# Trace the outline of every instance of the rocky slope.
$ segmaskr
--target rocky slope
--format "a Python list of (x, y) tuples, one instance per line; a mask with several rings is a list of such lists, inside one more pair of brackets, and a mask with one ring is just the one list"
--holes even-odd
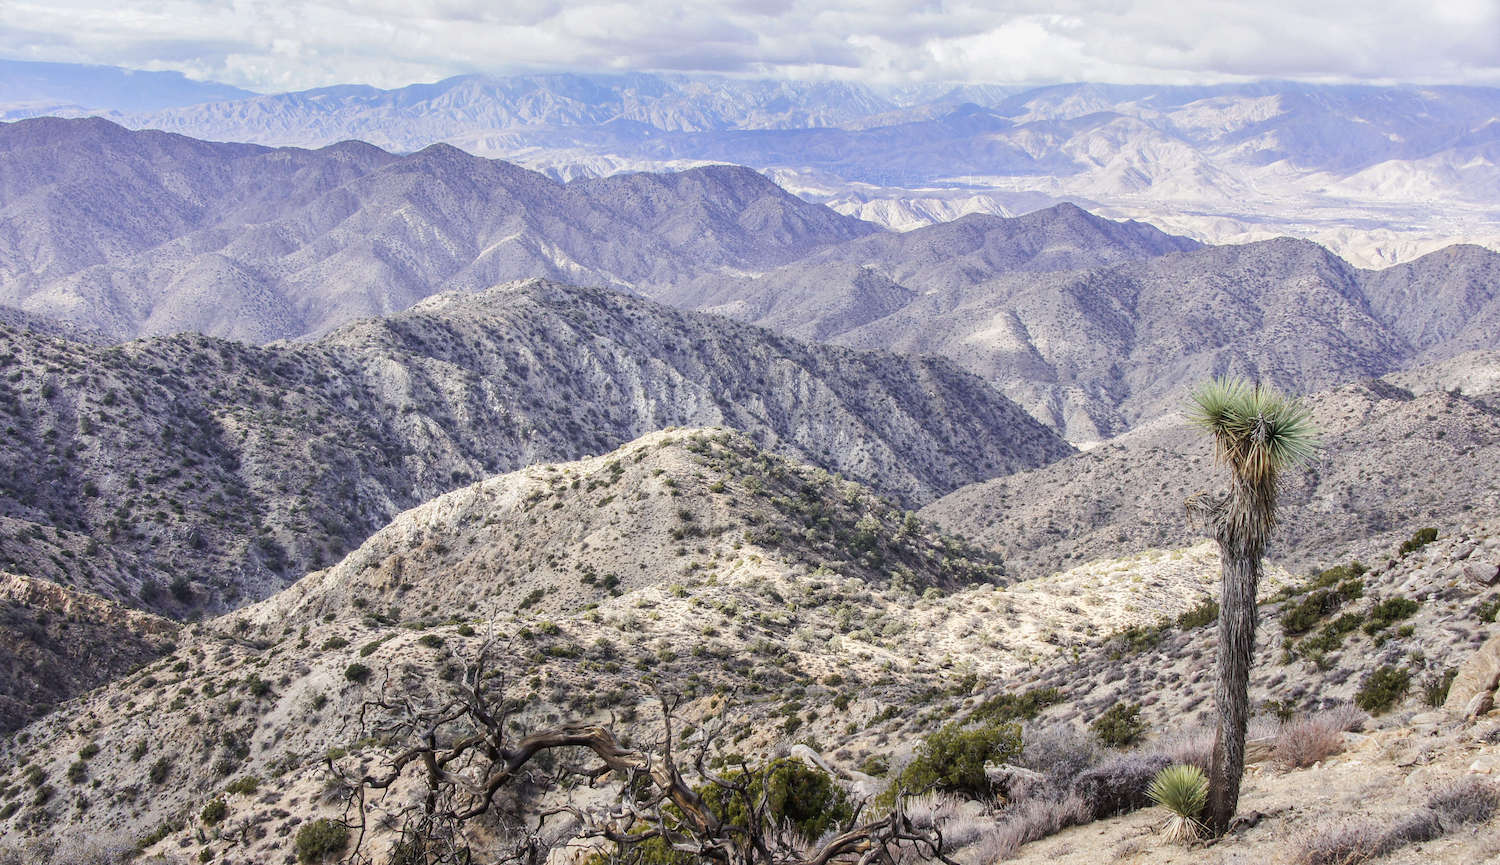
[[(733, 432), (686, 430), (648, 435), (606, 455), (568, 464), (536, 466), (464, 487), (402, 515), (341, 562), (259, 605), (187, 628), (171, 657), (61, 709), (0, 745), (0, 816), (12, 846), (50, 839), (68, 843), (141, 843), (149, 854), (235, 863), (274, 861), (290, 853), (295, 831), (315, 817), (341, 814), (341, 796), (323, 758), (350, 769), (380, 765), (397, 741), (368, 736), (359, 718), (367, 700), (429, 699), (456, 681), (483, 642), (501, 641), (500, 674), (518, 729), (534, 729), (571, 720), (607, 721), (645, 742), (656, 734), (649, 688), (659, 682), (682, 695), (681, 716), (692, 724), (727, 712), (723, 694), (734, 694), (727, 735), (740, 753), (769, 754), (779, 742), (814, 741), (842, 777), (851, 778), (872, 754), (897, 762), (938, 725), (995, 711), (996, 698), (1032, 687), (1058, 687), (1024, 735), (1045, 741), (1044, 725), (1088, 723), (1117, 701), (1139, 701), (1153, 749), (1192, 739), (1207, 710), (1212, 630), (1187, 614), (1213, 589), (1217, 566), (1208, 548), (1143, 555), (1031, 583), (1012, 583), (996, 562), (846, 481), (766, 454)], [(1484, 523), (1378, 562), (1331, 612), (1306, 600), (1315, 589), (1274, 568), (1268, 571), (1253, 695), (1265, 712), (1314, 710), (1353, 697), (1381, 663), (1404, 667), (1414, 684), (1371, 727), (1397, 729), (1425, 699), (1424, 687), (1481, 642), (1500, 590), (1481, 583), (1500, 572), (1500, 526)], [(952, 830), (965, 862), (979, 863), (1009, 815), (950, 807), (978, 824)], [(1335, 645), (1309, 646), (1305, 637), (1343, 612), (1359, 620)], [(376, 808), (392, 812), (413, 792), (403, 787), (380, 798)], [(1304, 607), (1318, 611), (1293, 634), (1285, 614)], [(523, 809), (548, 801), (540, 789), (514, 802)], [(221, 817), (203, 822), (204, 805), (224, 799)], [(374, 850), (390, 837), (388, 829), (372, 828)]]
[[(1270, 556), (1294, 569), (1388, 547), (1415, 524), (1451, 527), (1476, 519), (1500, 516), (1496, 506), (1500, 480), (1500, 354), (1485, 351), (1312, 395), (1307, 400), (1325, 447), (1313, 464), (1287, 474), (1282, 491), (1283, 517)], [(1022, 575), (1041, 574), (1076, 561), (1186, 543), (1199, 535), (1187, 521), (1183, 502), (1189, 494), (1222, 486), (1221, 470), (1213, 465), (1210, 442), (1176, 413), (1046, 468), (962, 489), (922, 509), (924, 516), (953, 531), (996, 547)]]
[(103, 120), (42, 118), (0, 126), (0, 303), (72, 321), (123, 338), (188, 330), (260, 342), (320, 332), (358, 317), (390, 313), (443, 290), (477, 290), (507, 280), (538, 277), (643, 290), (705, 273), (756, 270), (785, 263), (833, 242), (864, 236), (878, 229), (793, 197), (750, 169), (716, 165), (667, 176), (631, 176), (565, 185), (511, 164), (474, 157), (443, 144), (399, 157), (362, 143), (348, 141), (313, 151), (206, 142), (155, 132), (132, 132)]
[(1475, 247), (1455, 247), (1387, 271), (1360, 271), (1315, 244), (1285, 239), (1239, 246), (1200, 248), (1142, 225), (1112, 223), (1065, 206), (1012, 219), (970, 216), (945, 225), (849, 242), (756, 277), (695, 283), (665, 293), (671, 301), (839, 344), (943, 355), (989, 380), (1038, 418), (1078, 444), (1106, 439), (1173, 409), (1198, 381), (1225, 373), (1260, 379), (1294, 392), (1308, 392), (1493, 344), (1500, 308), (1494, 275), (1500, 255)]
[(803, 344), (719, 318), (682, 313), (618, 293), (530, 281), (475, 294), (438, 296), (401, 315), (352, 324), (316, 342), (256, 347), (189, 334), (99, 347), (6, 328), (0, 406), (7, 434), (0, 452), (0, 499), (9, 529), (0, 536), (0, 566), (177, 615), (265, 597), (305, 571), (332, 563), (402, 509), (489, 474), (543, 461), (603, 452), (648, 431), (679, 424), (718, 424), (742, 429), (769, 448), (825, 466), (913, 505), (986, 477), (1039, 465), (1070, 453), (1066, 444), (978, 380), (943, 362)]
[(97, 688), (148, 663), (175, 647), (179, 624), (66, 588), (50, 581), (11, 574), (0, 574), (0, 709), (0, 733), (11, 733), (65, 698)]

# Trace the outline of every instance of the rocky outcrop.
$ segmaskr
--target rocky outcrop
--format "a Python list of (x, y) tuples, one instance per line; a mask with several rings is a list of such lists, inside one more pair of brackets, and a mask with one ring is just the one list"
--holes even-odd
[(9, 733), (42, 714), (57, 702), (108, 682), (170, 651), (180, 629), (176, 623), (46, 581), (0, 572), (0, 733)]
[(1496, 705), (1495, 693), (1500, 684), (1500, 633), (1489, 639), (1461, 665), (1449, 689), (1448, 696), (1443, 707), (1446, 712), (1467, 719), (1477, 718), (1490, 712)]

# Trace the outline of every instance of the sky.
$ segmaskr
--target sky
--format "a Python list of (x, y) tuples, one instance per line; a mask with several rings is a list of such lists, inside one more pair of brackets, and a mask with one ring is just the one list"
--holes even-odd
[(1500, 0), (995, 0), (987, 3), (908, 0), (703, 0), (687, 4), (645, 0), (618, 2), (529, 0), (0, 0), (0, 57), (170, 70), (268, 93), (342, 83), (393, 87), (471, 72), (670, 70), (886, 84), (941, 82), (1035, 84), (1065, 81), (1136, 83), (1212, 83), (1261, 77), (1332, 82), (1500, 84)]

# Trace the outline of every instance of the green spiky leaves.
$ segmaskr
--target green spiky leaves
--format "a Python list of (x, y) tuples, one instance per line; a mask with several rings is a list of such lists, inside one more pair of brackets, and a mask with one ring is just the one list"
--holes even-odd
[(1172, 765), (1161, 770), (1156, 774), (1147, 790), (1147, 795), (1153, 803), (1168, 810), (1172, 815), (1165, 832), (1168, 840), (1187, 842), (1199, 837), (1201, 825), (1199, 819), (1207, 805), (1208, 782), (1204, 772), (1195, 765)]
[(1312, 458), (1319, 446), (1308, 410), (1297, 400), (1288, 397), (1274, 389), (1235, 378), (1218, 378), (1207, 383), (1194, 392), (1189, 417), (1193, 422), (1211, 432), (1215, 439), (1217, 456), (1245, 480), (1256, 484), (1274, 480), (1280, 470)]

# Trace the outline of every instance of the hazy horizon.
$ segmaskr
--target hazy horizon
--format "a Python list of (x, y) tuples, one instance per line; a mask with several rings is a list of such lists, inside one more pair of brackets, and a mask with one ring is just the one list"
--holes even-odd
[(1375, 7), (1340, 0), (1312, 7), (1287, 0), (1251, 3), (1211, 0), (1186, 6), (1157, 0), (1067, 0), (1051, 3), (1017, 0), (998, 11), (977, 4), (917, 2), (810, 4), (787, 0), (727, 0), (690, 15), (678, 15), (670, 5), (529, 0), (498, 11), (469, 0), (431, 0), (403, 4), (323, 2), (213, 4), (200, 0), (167, 3), (17, 0), (0, 8), (0, 56), (11, 60), (91, 64), (149, 71), (168, 71), (265, 93), (360, 83), (388, 89), (466, 74), (693, 72), (757, 78), (848, 81), (874, 85), (959, 84), (1039, 85), (1085, 81), (1118, 84), (1221, 84), (1268, 79), (1327, 84), (1500, 85), (1500, 4), (1479, 0), (1431, 5), (1402, 0)]

